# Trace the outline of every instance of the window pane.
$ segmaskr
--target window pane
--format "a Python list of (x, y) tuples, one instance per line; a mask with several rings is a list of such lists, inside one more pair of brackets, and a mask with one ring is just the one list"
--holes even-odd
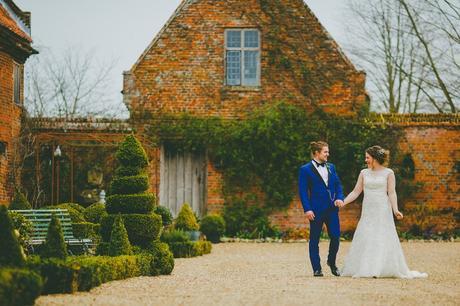
[(258, 85), (257, 73), (258, 71), (258, 57), (259, 51), (245, 51), (244, 54), (244, 85)]
[(227, 77), (227, 85), (240, 85), (241, 83), (241, 52), (239, 51), (227, 51), (226, 69), (227, 69), (226, 73)]
[(246, 31), (244, 32), (245, 36), (244, 37), (244, 46), (248, 48), (258, 48), (259, 46), (259, 32), (255, 30), (251, 30), (253, 31)]
[(227, 31), (227, 47), (230, 48), (240, 48), (241, 46), (241, 31), (237, 30), (239, 31)]

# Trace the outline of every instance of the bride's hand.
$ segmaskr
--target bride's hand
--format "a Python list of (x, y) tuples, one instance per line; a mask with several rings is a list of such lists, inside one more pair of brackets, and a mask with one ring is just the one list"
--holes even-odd
[(403, 215), (400, 211), (396, 211), (395, 214), (396, 219), (399, 220), (403, 219), (404, 216)]

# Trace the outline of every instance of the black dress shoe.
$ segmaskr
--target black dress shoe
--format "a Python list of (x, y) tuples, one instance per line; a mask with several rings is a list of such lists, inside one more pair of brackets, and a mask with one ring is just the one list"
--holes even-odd
[(322, 277), (323, 275), (322, 271), (321, 270), (317, 270), (315, 271), (314, 272), (314, 277)]
[(340, 274), (339, 270), (336, 266), (335, 264), (331, 264), (328, 262), (327, 264), (330, 268), (331, 269), (331, 273), (336, 276), (340, 276)]

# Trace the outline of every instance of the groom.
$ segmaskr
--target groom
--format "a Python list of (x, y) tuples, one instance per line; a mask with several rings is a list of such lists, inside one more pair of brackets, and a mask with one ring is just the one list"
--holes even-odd
[(344, 197), (343, 196), (342, 186), (333, 164), (327, 162), (329, 154), (329, 145), (323, 141), (311, 142), (311, 152), (313, 156), (313, 160), (301, 167), (299, 174), (299, 191), (300, 197), (305, 214), (310, 223), (310, 230), (309, 253), (311, 264), (314, 272), (314, 276), (323, 276), (320, 260), (318, 244), (324, 223), (326, 225), (330, 239), (329, 252), (327, 263), (330, 268), (333, 275), (340, 276), (336, 263), (336, 256), (339, 248), (340, 230), (338, 211), (338, 206), (342, 206)]

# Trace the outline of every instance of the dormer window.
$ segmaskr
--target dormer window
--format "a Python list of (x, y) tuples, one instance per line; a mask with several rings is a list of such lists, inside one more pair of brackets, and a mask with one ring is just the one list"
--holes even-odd
[(226, 85), (233, 86), (260, 86), (260, 32), (256, 29), (230, 29), (225, 31), (226, 57)]

